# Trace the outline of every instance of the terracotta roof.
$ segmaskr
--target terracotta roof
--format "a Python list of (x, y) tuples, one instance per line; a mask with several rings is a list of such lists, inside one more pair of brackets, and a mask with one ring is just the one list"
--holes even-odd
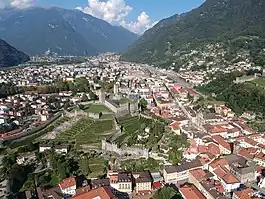
[(224, 167), (229, 165), (227, 160), (224, 158), (220, 158), (216, 160), (211, 163), (210, 166), (213, 168), (218, 168), (216, 167), (220, 166)]
[(191, 171), (189, 171), (191, 175), (192, 175), (199, 181), (203, 180), (205, 177), (207, 173), (202, 169), (198, 168), (200, 169), (189, 170)]
[(226, 149), (231, 151), (232, 150), (230, 144), (222, 137), (218, 135), (214, 135), (216, 136), (212, 136), (213, 140), (223, 147), (226, 148)]
[(179, 124), (180, 126), (180, 123), (176, 121), (173, 121), (170, 125), (169, 123), (169, 127), (175, 130), (180, 129)]
[(241, 149), (237, 152), (238, 155), (246, 158), (253, 159), (254, 158), (254, 154), (251, 154), (247, 149), (243, 148)]
[(208, 146), (208, 152), (209, 152), (216, 156), (221, 154), (220, 151), (219, 147), (215, 144), (214, 143), (210, 143)]
[(253, 146), (255, 146), (259, 143), (254, 140), (249, 138), (245, 138), (244, 141), (249, 144)]
[(226, 169), (221, 167), (220, 167), (216, 169), (215, 168), (214, 173), (225, 182), (228, 184), (230, 184), (239, 183), (240, 181)]
[(265, 160), (265, 154), (261, 152), (260, 152), (256, 154), (255, 157), (255, 158), (263, 160)]
[(60, 182), (59, 185), (60, 186), (62, 190), (75, 186), (76, 186), (76, 178), (74, 175), (73, 177), (67, 178)]
[(110, 190), (110, 188), (108, 187), (100, 187), (95, 189), (94, 189), (85, 193), (80, 194), (82, 195), (77, 195), (71, 198), (72, 199), (91, 199), (95, 198), (106, 199), (117, 199)]
[(260, 197), (255, 197), (254, 194), (254, 190), (250, 188), (245, 188), (247, 189), (244, 189), (240, 191), (238, 191), (234, 193), (238, 198), (243, 199), (257, 199)]
[(265, 167), (264, 167), (257, 165), (256, 166), (256, 170), (258, 173), (262, 173), (264, 171)]
[(192, 184), (187, 184), (183, 186), (182, 186), (179, 190), (182, 195), (187, 199), (206, 199), (206, 197)]

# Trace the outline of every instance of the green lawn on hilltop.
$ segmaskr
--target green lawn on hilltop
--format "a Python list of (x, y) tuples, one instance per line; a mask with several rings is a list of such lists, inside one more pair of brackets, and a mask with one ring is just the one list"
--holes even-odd
[(89, 106), (88, 104), (85, 108), (85, 111), (88, 112), (96, 113), (107, 112), (113, 112), (104, 105), (102, 104), (91, 104)]

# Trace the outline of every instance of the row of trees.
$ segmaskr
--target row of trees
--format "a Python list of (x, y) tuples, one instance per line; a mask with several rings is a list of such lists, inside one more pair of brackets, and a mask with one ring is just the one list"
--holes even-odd
[(26, 91), (37, 91), (44, 94), (53, 93), (57, 93), (63, 91), (72, 91), (73, 93), (82, 92), (86, 92), (86, 93), (90, 92), (90, 85), (87, 79), (83, 77), (79, 78), (77, 78), (72, 82), (64, 81), (60, 80), (57, 82), (51, 85), (44, 85), (36, 87), (35, 86), (29, 87), (24, 87), (23, 89)]
[(5, 97), (19, 93), (22, 93), (23, 91), (23, 90), (10, 83), (0, 83), (0, 98), (5, 98)]
[(122, 161), (121, 163), (121, 167), (123, 170), (139, 172), (146, 171), (148, 170), (152, 172), (156, 172), (160, 170), (161, 169), (159, 163), (159, 162), (152, 158), (148, 158), (148, 159), (128, 160)]

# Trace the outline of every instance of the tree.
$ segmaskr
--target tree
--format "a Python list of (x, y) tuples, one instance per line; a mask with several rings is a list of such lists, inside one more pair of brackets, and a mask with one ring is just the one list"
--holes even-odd
[(166, 185), (166, 186), (162, 188), (157, 191), (156, 192), (153, 197), (153, 199), (182, 199), (182, 198), (179, 193), (176, 189), (176, 188), (171, 187), (173, 186)]
[(57, 168), (58, 170), (57, 169), (58, 173), (58, 174), (60, 178), (61, 179), (62, 179), (66, 178), (68, 174), (67, 170), (67, 166), (66, 166), (65, 162), (60, 161)]
[(89, 95), (91, 100), (96, 100), (98, 98), (96, 94), (95, 96), (95, 93), (91, 91), (89, 91)]
[(88, 80), (84, 77), (80, 77), (82, 78), (76, 78), (75, 81), (75, 85), (79, 92), (88, 92), (90, 90), (89, 87), (90, 86)]
[(147, 107), (148, 103), (143, 97), (139, 102), (140, 108), (142, 113), (143, 112), (147, 109)]
[(91, 172), (89, 165), (89, 159), (87, 155), (85, 155), (81, 157), (79, 161), (79, 168), (82, 174), (85, 174), (83, 175), (88, 176)]
[(83, 102), (89, 101), (89, 100), (86, 94), (83, 94), (81, 100)]

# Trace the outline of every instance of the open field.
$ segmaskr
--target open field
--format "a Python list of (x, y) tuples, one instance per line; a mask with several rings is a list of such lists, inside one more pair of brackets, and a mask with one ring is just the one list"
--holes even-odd
[(111, 112), (111, 110), (110, 110), (105, 106), (101, 104), (88, 104), (90, 105), (86, 105), (84, 109), (86, 112), (98, 113), (105, 112)]
[(87, 149), (96, 149), (100, 147), (101, 145), (101, 140), (107, 137), (111, 134), (114, 127), (114, 123), (113, 120), (103, 120), (105, 121), (97, 120), (93, 120), (89, 118), (82, 118), (77, 122), (69, 129), (59, 134), (58, 139), (63, 141), (66, 142), (75, 142), (75, 147), (78, 149), (82, 148)]

